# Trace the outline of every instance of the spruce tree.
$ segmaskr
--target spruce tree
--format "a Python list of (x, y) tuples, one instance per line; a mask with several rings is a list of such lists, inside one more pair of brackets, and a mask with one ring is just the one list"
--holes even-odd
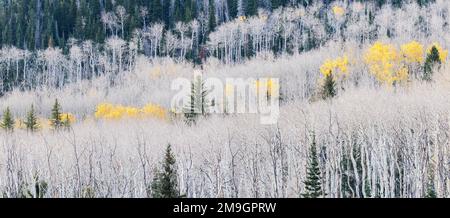
[(27, 114), (26, 121), (24, 122), (27, 130), (33, 132), (37, 130), (38, 130), (39, 127), (37, 119), (34, 108), (34, 105), (31, 105), (31, 109), (30, 110)]
[(430, 53), (427, 56), (425, 61), (424, 68), (423, 80), (427, 81), (431, 81), (432, 80), (433, 70), (436, 66), (440, 66), (441, 62), (438, 49), (437, 50), (436, 46), (433, 46), (431, 49)]
[(190, 98), (187, 106), (185, 107), (184, 112), (185, 120), (188, 125), (190, 125), (195, 124), (198, 117), (200, 115), (206, 116), (207, 115), (207, 111), (210, 105), (207, 96), (209, 93), (205, 86), (205, 84), (203, 80), (202, 80), (200, 76), (197, 76), (194, 81), (191, 85), (191, 89)]
[(324, 195), (323, 194), (323, 193), (321, 185), (321, 178), (319, 165), (318, 161), (315, 135), (313, 135), (313, 140), (310, 149), (309, 160), (307, 168), (307, 177), (305, 182), (304, 180), (305, 188), (305, 192), (301, 195), (305, 198), (318, 198)]
[(63, 125), (63, 123), (61, 117), (61, 107), (57, 99), (55, 99), (55, 103), (54, 104), (51, 112), (51, 116), (50, 120), (51, 124), (52, 127), (57, 130), (61, 128)]
[(12, 131), (14, 130), (14, 126), (15, 122), (10, 110), (9, 107), (7, 107), (3, 114), (3, 118), (1, 124), (0, 122), (0, 127), (5, 130), (8, 131)]
[(431, 165), (431, 167), (429, 167), (428, 177), (427, 186), (426, 194), (426, 198), (437, 198), (437, 196), (434, 183), (434, 169)]
[(176, 161), (171, 149), (171, 145), (169, 144), (166, 149), (165, 156), (160, 170), (156, 170), (155, 174), (156, 174), (151, 185), (152, 195), (153, 198), (180, 198), (177, 182), (178, 182), (177, 178)]
[(337, 93), (336, 92), (336, 84), (334, 80), (334, 77), (332, 73), (329, 73), (325, 78), (325, 79), (322, 90), (322, 98), (325, 99), (331, 98), (335, 97)]
[(184, 115), (186, 124), (190, 125), (195, 124), (198, 114), (196, 110), (195, 103), (195, 86), (193, 82), (191, 85), (191, 92), (189, 98), (190, 98), (187, 107), (184, 108)]

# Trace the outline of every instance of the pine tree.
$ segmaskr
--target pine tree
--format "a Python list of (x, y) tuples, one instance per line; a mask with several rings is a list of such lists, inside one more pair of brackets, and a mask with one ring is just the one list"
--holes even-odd
[(307, 168), (307, 177), (305, 183), (304, 181), (305, 187), (305, 192), (301, 195), (305, 198), (317, 198), (323, 196), (323, 193), (321, 185), (321, 178), (319, 165), (318, 161), (315, 135), (313, 135), (313, 140), (310, 149), (309, 160)]
[(325, 79), (322, 90), (322, 98), (325, 99), (332, 98), (336, 96), (336, 84), (334, 80), (334, 77), (332, 73), (329, 73), (325, 78)]
[(152, 194), (153, 198), (180, 198), (177, 182), (178, 182), (177, 178), (176, 161), (171, 149), (171, 145), (169, 144), (166, 149), (165, 158), (162, 164), (162, 170), (156, 170), (155, 177), (151, 185)]
[(8, 106), (4, 112), (2, 122), (0, 123), (0, 127), (5, 130), (8, 131), (12, 131), (14, 130), (14, 126), (15, 122), (10, 110)]
[(441, 62), (438, 49), (435, 47), (437, 46), (433, 46), (431, 49), (430, 53), (427, 55), (424, 66), (424, 71), (423, 80), (427, 81), (431, 81), (432, 79), (433, 70), (436, 66), (440, 66)]
[(61, 107), (57, 99), (56, 99), (52, 109), (51, 117), (50, 119), (51, 125), (55, 130), (60, 129), (63, 125), (63, 123), (61, 117)]
[(34, 131), (38, 130), (39, 127), (37, 119), (34, 108), (34, 105), (31, 105), (31, 109), (30, 110), (27, 114), (27, 117), (25, 122), (24, 122), (28, 131), (34, 132)]

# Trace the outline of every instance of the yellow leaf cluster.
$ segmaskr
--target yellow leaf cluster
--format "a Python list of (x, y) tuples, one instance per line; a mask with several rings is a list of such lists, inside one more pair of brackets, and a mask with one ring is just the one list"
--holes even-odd
[(339, 17), (343, 15), (345, 13), (345, 9), (342, 7), (335, 5), (337, 6), (333, 6), (332, 10), (335, 15)]
[(75, 116), (73, 114), (69, 113), (62, 113), (60, 116), (62, 122), (67, 122), (67, 120), (69, 124), (70, 122), (70, 124), (75, 122), (76, 120)]
[(24, 121), (20, 119), (17, 119), (15, 122), (14, 128), (19, 129), (26, 129), (26, 126)]
[(103, 119), (116, 120), (126, 118), (135, 118), (139, 119), (146, 118), (154, 118), (165, 119), (166, 115), (166, 110), (160, 106), (152, 104), (148, 104), (142, 108), (129, 107), (120, 105), (115, 105), (107, 103), (103, 103), (98, 105), (94, 116), (98, 119)]
[(339, 73), (339, 75), (344, 76), (348, 74), (348, 69), (349, 61), (347, 56), (345, 54), (343, 57), (339, 57), (333, 60), (332, 59), (328, 59), (324, 62), (320, 68), (320, 71), (324, 77), (328, 76), (333, 73)]
[(389, 44), (385, 44), (381, 42), (376, 42), (367, 52), (364, 57), (365, 62), (369, 67), (371, 73), (375, 76), (378, 81), (391, 85), (397, 82), (405, 81), (408, 77), (407, 75), (408, 73), (406, 68), (400, 63), (401, 59), (398, 51), (393, 45)]
[(166, 110), (158, 105), (152, 104), (147, 104), (147, 105), (143, 107), (141, 111), (144, 116), (147, 117), (153, 117), (161, 119), (165, 119), (167, 114)]
[(439, 56), (442, 63), (445, 63), (448, 55), (448, 50), (442, 48), (440, 44), (438, 43), (433, 43), (432, 45), (428, 47), (427, 52), (428, 54), (431, 53), (431, 50), (434, 45), (437, 49), (439, 53)]
[(37, 122), (40, 128), (45, 129), (51, 129), (52, 127), (51, 128), (51, 123), (48, 119), (44, 118), (38, 118), (38, 121)]
[(415, 41), (411, 41), (411, 42), (405, 44), (401, 46), (401, 52), (404, 59), (407, 63), (422, 63), (424, 59), (424, 46), (421, 44)]

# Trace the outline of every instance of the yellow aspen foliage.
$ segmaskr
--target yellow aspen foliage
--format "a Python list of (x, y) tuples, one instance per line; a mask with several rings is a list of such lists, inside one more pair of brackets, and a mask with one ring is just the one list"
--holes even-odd
[(439, 57), (441, 61), (441, 63), (445, 63), (448, 55), (448, 50), (442, 48), (439, 43), (433, 43), (432, 45), (428, 47), (427, 52), (427, 54), (430, 54), (431, 52), (432, 47), (435, 46), (437, 49), (439, 53)]
[(152, 104), (148, 104), (142, 108), (141, 111), (144, 117), (156, 118), (161, 119), (166, 119), (167, 113), (165, 109), (158, 105)]
[(424, 59), (424, 46), (421, 44), (415, 41), (411, 41), (411, 42), (405, 44), (401, 46), (401, 52), (404, 59), (406, 63), (422, 63)]
[(323, 76), (326, 77), (333, 73), (336, 74), (338, 74), (338, 76), (344, 76), (348, 75), (348, 69), (349, 61), (347, 56), (345, 54), (343, 57), (339, 57), (335, 59), (334, 60), (330, 59), (325, 60), (325, 61), (320, 68), (320, 71)]
[(98, 105), (95, 113), (95, 118), (100, 119), (117, 120), (125, 118), (134, 118), (138, 119), (143, 118), (154, 118), (165, 119), (166, 115), (166, 110), (158, 105), (150, 104), (147, 105), (142, 108), (131, 107), (127, 107), (120, 105), (114, 105), (107, 103), (103, 103)]
[(60, 115), (61, 121), (62, 122), (64, 123), (68, 121), (68, 123), (72, 124), (73, 123), (77, 120), (76, 119), (74, 115), (70, 113), (63, 113)]
[(396, 82), (400, 82), (408, 79), (406, 68), (400, 64), (400, 60), (397, 49), (393, 45), (389, 44), (385, 44), (381, 42), (376, 42), (367, 52), (364, 56), (365, 63), (368, 65), (370, 71), (375, 77), (379, 81), (388, 85), (392, 85)]
[(238, 17), (239, 21), (243, 22), (247, 20), (246, 16), (239, 16), (239, 19)]
[(409, 73), (407, 68), (403, 66), (404, 67), (402, 67), (397, 71), (396, 76), (397, 77), (393, 78), (396, 81), (407, 81), (408, 79)]
[(104, 118), (108, 116), (113, 112), (114, 108), (115, 107), (112, 104), (104, 103), (98, 105), (95, 113), (95, 117), (98, 118)]
[(53, 128), (51, 126), (51, 121), (47, 120), (49, 119), (43, 118), (38, 118), (38, 124), (40, 128), (45, 129), (49, 129)]
[(333, 6), (332, 10), (335, 15), (335, 16), (339, 17), (343, 15), (344, 15), (345, 11), (346, 10), (342, 7), (335, 5), (337, 6)]
[(15, 122), (14, 126), (16, 126), (13, 128), (18, 129), (26, 129), (26, 126), (23, 120), (19, 119), (18, 118)]
[(132, 107), (125, 107), (124, 110), (125, 108), (125, 112), (126, 116), (133, 118), (135, 118), (139, 116), (140, 114), (140, 110), (136, 108)]

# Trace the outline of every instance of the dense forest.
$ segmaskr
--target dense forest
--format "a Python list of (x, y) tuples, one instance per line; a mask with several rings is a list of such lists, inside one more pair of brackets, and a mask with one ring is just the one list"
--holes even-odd
[[(89, 1), (77, 0), (13, 0), (0, 0), (0, 45), (12, 45), (19, 48), (32, 50), (45, 48), (49, 46), (66, 47), (71, 37), (80, 40), (92, 40), (96, 42), (103, 42), (108, 36), (117, 35), (128, 40), (132, 37), (133, 31), (138, 28), (145, 29), (153, 23), (162, 23), (166, 29), (174, 28), (177, 22), (187, 22), (197, 19), (202, 27), (202, 37), (206, 37), (209, 32), (214, 31), (216, 26), (235, 19), (240, 16), (253, 16), (257, 14), (259, 9), (271, 11), (280, 7), (291, 6), (295, 7), (299, 5), (306, 7), (313, 4), (314, 0), (116, 0), (112, 1), (108, 0)], [(404, 0), (373, 0), (379, 8), (388, 2), (399, 8)], [(325, 0), (323, 7), (329, 7), (335, 0)], [(433, 0), (416, 0), (421, 6)]]

